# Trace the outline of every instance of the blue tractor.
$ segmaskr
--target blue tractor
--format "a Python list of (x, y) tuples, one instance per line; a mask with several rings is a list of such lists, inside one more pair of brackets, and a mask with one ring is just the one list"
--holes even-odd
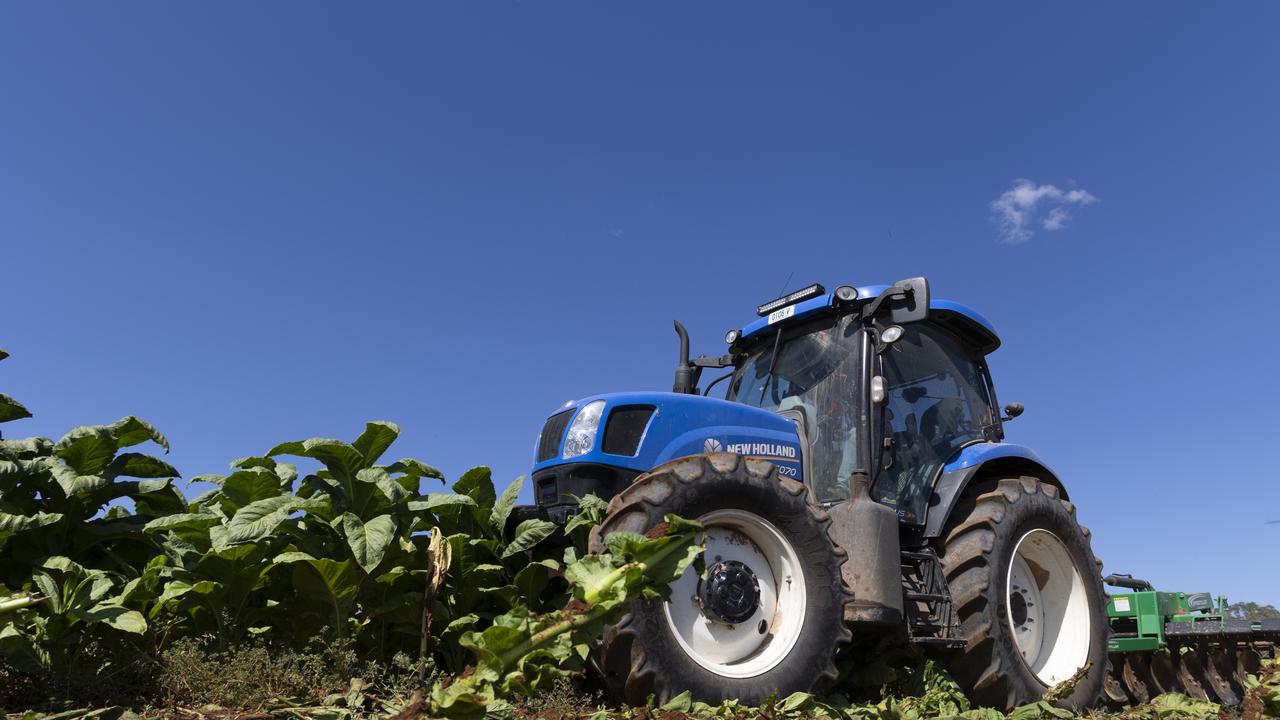
[[(1086, 708), (1100, 696), (1106, 668), (1107, 622), (1099, 566), (1063, 483), (1030, 448), (1004, 442), (1004, 425), (1023, 410), (1017, 403), (999, 411), (986, 357), (1001, 344), (991, 324), (968, 306), (931, 298), (925, 278), (914, 278), (886, 286), (824, 288), (815, 284), (757, 307), (757, 319), (726, 334), (727, 354), (689, 359), (688, 335), (677, 321), (681, 352), (672, 392), (607, 393), (570, 403), (547, 419), (537, 444), (533, 479), (536, 507), (522, 509), (563, 523), (577, 508), (575, 497), (591, 493), (609, 501), (607, 516), (591, 535), (596, 549), (609, 531), (648, 531), (670, 512), (704, 523), (705, 573), (690, 571), (672, 586), (668, 602), (640, 602), (600, 639), (593, 663), (617, 698), (637, 705), (691, 691), (695, 699), (758, 702), (773, 694), (819, 690), (836, 680), (835, 651), (849, 640), (894, 637), (935, 653), (976, 703), (1003, 709), (1039, 699), (1050, 687), (1071, 680), (1059, 704)], [(724, 369), (726, 374), (698, 390), (704, 369)], [(722, 381), (723, 400), (709, 396)]]

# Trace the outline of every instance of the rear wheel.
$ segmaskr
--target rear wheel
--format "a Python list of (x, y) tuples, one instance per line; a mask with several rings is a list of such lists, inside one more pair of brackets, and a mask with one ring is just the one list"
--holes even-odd
[(966, 645), (951, 661), (951, 672), (976, 703), (1006, 709), (1039, 699), (1050, 687), (1075, 678), (1074, 687), (1057, 702), (1076, 709), (1090, 707), (1100, 697), (1106, 672), (1106, 638), (1105, 599), (1096, 561), (1090, 551), (1088, 532), (1076, 522), (1074, 505), (1060, 498), (1056, 487), (1030, 477), (994, 479), (978, 487), (958, 508), (945, 534), (941, 559)]
[(836, 646), (850, 637), (842, 622), (843, 605), (850, 597), (839, 572), (846, 555), (835, 547), (826, 532), (831, 520), (823, 510), (808, 503), (804, 485), (781, 477), (772, 463), (722, 453), (676, 460), (642, 477), (612, 501), (606, 519), (593, 532), (593, 549), (600, 549), (602, 535), (615, 531), (646, 532), (669, 512), (703, 522), (706, 576), (703, 580), (691, 569), (671, 586), (670, 601), (636, 602), (624, 620), (606, 631), (596, 662), (616, 698), (632, 704), (644, 704), (652, 694), (660, 703), (688, 689), (695, 699), (712, 703), (735, 698), (755, 705), (770, 695), (812, 690), (836, 677), (833, 659)]

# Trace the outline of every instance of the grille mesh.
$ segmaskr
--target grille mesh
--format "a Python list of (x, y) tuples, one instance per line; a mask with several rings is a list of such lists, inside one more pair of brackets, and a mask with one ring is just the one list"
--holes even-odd
[(536, 462), (540, 463), (553, 458), (558, 454), (564, 433), (573, 413), (573, 409), (568, 409), (550, 417), (545, 424), (539, 441)]

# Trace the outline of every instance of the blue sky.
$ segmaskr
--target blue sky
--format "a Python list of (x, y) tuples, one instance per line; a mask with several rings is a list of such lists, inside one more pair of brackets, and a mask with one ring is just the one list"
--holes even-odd
[(724, 330), (741, 325), (786, 283), (876, 283), (927, 274), (936, 294), (980, 308), (1006, 342), (991, 360), (1001, 400), (1027, 404), (1009, 439), (1036, 447), (1066, 481), (1108, 570), (1141, 574), (1163, 586), (1279, 604), (1280, 493), (1274, 459), (1280, 416), (1275, 357), (1280, 339), (1270, 301), (1279, 268), (1280, 94), (1276, 4), (1091, 4), (389, 3), (28, 3), (0, 7), (0, 345), (14, 356), (0, 365), (0, 390), (23, 400), (37, 417), (4, 426), (5, 436), (58, 435), (73, 426), (136, 414), (157, 424), (173, 442), (172, 461), (188, 476), (224, 469), (228, 460), (306, 436), (355, 437), (367, 419), (394, 419), (405, 430), (394, 452), (419, 457), (455, 476), (473, 464), (490, 464), (500, 480), (526, 473), (542, 418), (565, 400), (603, 391), (669, 388), (676, 350), (673, 317), (690, 326), (696, 351), (720, 352)]

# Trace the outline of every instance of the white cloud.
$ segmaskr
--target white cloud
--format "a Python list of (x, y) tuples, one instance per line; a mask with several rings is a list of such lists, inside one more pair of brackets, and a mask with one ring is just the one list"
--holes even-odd
[(1007, 244), (1017, 244), (1028, 241), (1034, 234), (1037, 220), (1044, 212), (1044, 218), (1039, 224), (1047, 231), (1061, 230), (1070, 220), (1073, 206), (1084, 206), (1098, 202), (1098, 198), (1082, 188), (1075, 188), (1065, 191), (1052, 184), (1039, 185), (1025, 178), (1014, 179), (1012, 186), (990, 204), (993, 223), (999, 228), (1000, 242)]

